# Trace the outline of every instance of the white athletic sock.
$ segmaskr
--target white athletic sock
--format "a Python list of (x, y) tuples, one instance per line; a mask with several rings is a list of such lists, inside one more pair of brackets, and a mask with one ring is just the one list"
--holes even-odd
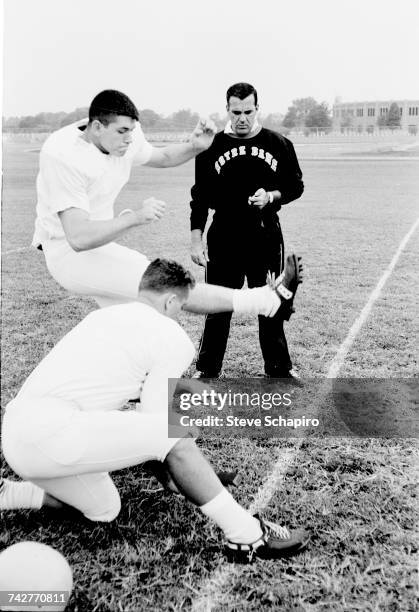
[(0, 484), (0, 510), (27, 509), (39, 509), (42, 507), (45, 493), (41, 488), (30, 482), (22, 481), (13, 481), (6, 479), (1, 479)]
[(223, 531), (228, 540), (244, 544), (249, 544), (259, 539), (262, 535), (262, 531), (259, 521), (237, 503), (229, 492), (224, 488), (219, 494), (200, 508), (203, 513), (217, 524)]
[(233, 311), (238, 313), (247, 314), (263, 315), (271, 318), (277, 311), (281, 303), (280, 299), (275, 292), (265, 285), (266, 286), (251, 289), (239, 290), (233, 290)]

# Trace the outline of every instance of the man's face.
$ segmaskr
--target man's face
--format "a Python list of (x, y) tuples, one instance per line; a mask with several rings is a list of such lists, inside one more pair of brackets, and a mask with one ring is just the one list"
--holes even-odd
[(228, 114), (231, 121), (232, 129), (235, 134), (240, 137), (245, 137), (249, 135), (255, 121), (258, 107), (255, 103), (255, 99), (253, 94), (252, 94), (242, 100), (234, 96), (230, 97), (227, 107)]
[(98, 121), (95, 122), (95, 127), (96, 145), (103, 152), (122, 157), (126, 152), (130, 143), (132, 142), (132, 133), (136, 125), (135, 119), (125, 116), (117, 116), (115, 121), (111, 122), (107, 127)]

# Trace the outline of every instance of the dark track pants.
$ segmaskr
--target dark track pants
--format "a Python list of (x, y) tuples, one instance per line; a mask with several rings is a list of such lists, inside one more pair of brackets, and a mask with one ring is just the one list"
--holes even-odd
[[(246, 277), (249, 288), (263, 286), (266, 282), (266, 275), (269, 269), (279, 275), (282, 265), (282, 257), (278, 256), (274, 265), (269, 265), (264, 261), (260, 261), (259, 249), (252, 249), (253, 253), (248, 251), (246, 256), (238, 261), (232, 261), (231, 257), (213, 255), (209, 254), (210, 260), (207, 265), (206, 274), (206, 282), (236, 289), (242, 289)], [(277, 313), (273, 318), (259, 316), (259, 340), (264, 362), (265, 373), (272, 376), (280, 377), (288, 372), (292, 367), (283, 325), (283, 314)], [(202, 335), (197, 363), (197, 369), (211, 376), (215, 376), (220, 373), (227, 344), (232, 313), (207, 314), (203, 335)]]

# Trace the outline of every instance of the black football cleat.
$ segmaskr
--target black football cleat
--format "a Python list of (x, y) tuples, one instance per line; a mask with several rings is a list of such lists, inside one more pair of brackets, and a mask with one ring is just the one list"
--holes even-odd
[(243, 544), (227, 541), (224, 552), (228, 561), (243, 564), (251, 563), (258, 558), (266, 560), (273, 560), (292, 556), (301, 552), (305, 549), (309, 540), (309, 533), (303, 528), (292, 530), (268, 521), (264, 521), (257, 515), (254, 516), (259, 520), (262, 531), (262, 536), (254, 542), (249, 544)]
[(295, 295), (299, 284), (303, 282), (303, 266), (301, 257), (292, 254), (287, 256), (284, 270), (276, 279), (270, 271), (267, 276), (267, 284), (277, 295), (281, 301), (281, 305), (279, 310), (282, 314), (284, 320), (289, 320), (291, 316), (295, 311), (293, 304)]

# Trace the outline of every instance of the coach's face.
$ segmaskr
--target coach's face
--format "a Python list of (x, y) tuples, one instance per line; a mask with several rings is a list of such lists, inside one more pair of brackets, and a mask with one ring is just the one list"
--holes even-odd
[(247, 137), (251, 132), (256, 116), (258, 109), (258, 105), (255, 104), (255, 99), (253, 94), (252, 94), (242, 100), (234, 96), (230, 97), (227, 107), (228, 114), (231, 121), (232, 129), (236, 136), (241, 137)]
[(132, 134), (136, 124), (135, 119), (125, 116), (117, 116), (115, 121), (113, 121), (106, 126), (98, 121), (93, 122), (97, 125), (94, 126), (96, 139), (95, 143), (102, 152), (121, 157), (126, 153), (129, 145), (132, 141)]

